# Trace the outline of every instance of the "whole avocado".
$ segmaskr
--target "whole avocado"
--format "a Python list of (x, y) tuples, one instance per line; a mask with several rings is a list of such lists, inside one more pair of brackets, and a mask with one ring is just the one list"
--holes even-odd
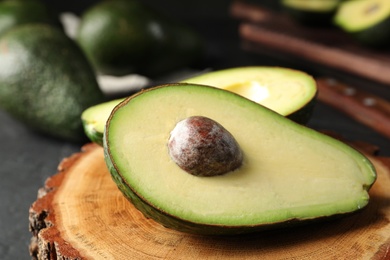
[(112, 0), (99, 2), (85, 11), (82, 16), (76, 39), (97, 71), (102, 74), (117, 75), (123, 75), (133, 73), (139, 73), (148, 76), (155, 76), (191, 64), (201, 57), (202, 49), (202, 42), (199, 35), (186, 26), (152, 9), (141, 1), (131, 0)]
[(0, 39), (0, 107), (28, 126), (44, 134), (72, 141), (80, 141), (85, 139), (80, 118), (81, 112), (88, 107), (103, 101), (103, 95), (98, 85), (94, 72), (83, 53), (75, 42), (70, 39), (60, 30), (52, 26), (40, 24), (29, 24), (15, 27), (3, 35)]
[(8, 30), (16, 26), (31, 23), (40, 23), (49, 24), (57, 27), (62, 29), (62, 25), (59, 20), (55, 12), (49, 8), (42, 2), (38, 0), (4, 0), (0, 2), (0, 36)]

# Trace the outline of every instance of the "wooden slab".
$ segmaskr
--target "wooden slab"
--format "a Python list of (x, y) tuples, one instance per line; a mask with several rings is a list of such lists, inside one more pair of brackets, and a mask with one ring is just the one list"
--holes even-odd
[[(82, 151), (67, 158), (59, 165), (59, 172), (47, 180), (44, 188), (39, 191), (38, 200), (30, 207), (30, 229), (33, 235), (30, 248), (31, 255), (35, 258), (44, 259), (210, 259), (352, 259), (390, 259), (390, 159), (370, 156), (378, 172), (378, 179), (370, 193), (372, 198), (367, 208), (356, 214), (331, 221), (292, 228), (264, 232), (255, 234), (226, 237), (212, 237), (185, 234), (165, 228), (140, 214), (121, 194), (112, 180), (105, 165), (102, 147), (93, 144), (82, 147)], [(371, 153), (377, 149), (365, 145), (365, 150)]]
[(309, 62), (340, 71), (349, 73), (381, 83), (390, 84), (390, 50), (378, 50), (366, 47), (361, 45), (344, 32), (334, 27), (329, 28), (319, 27), (308, 27), (296, 22), (286, 15), (280, 12), (274, 12), (264, 8), (258, 4), (248, 3), (242, 0), (237, 0), (232, 2), (231, 9), (231, 15), (240, 21), (239, 30), (239, 34), (243, 42), (243, 47), (249, 51), (262, 52), (280, 57), (293, 57), (304, 62)]

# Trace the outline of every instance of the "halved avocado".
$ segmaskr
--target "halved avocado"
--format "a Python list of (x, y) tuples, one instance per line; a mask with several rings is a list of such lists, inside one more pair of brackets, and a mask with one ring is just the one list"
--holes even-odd
[(334, 23), (361, 43), (368, 46), (387, 46), (390, 42), (390, 1), (386, 0), (354, 0), (352, 1), (346, 1), (341, 4), (334, 18)]
[(116, 99), (98, 104), (88, 108), (81, 113), (81, 118), (84, 130), (85, 133), (90, 140), (95, 143), (102, 145), (103, 140), (103, 136), (105, 124), (110, 114), (116, 105), (125, 99)]
[(277, 112), (282, 115), (302, 124), (307, 123), (310, 119), (315, 102), (317, 91), (316, 83), (313, 77), (302, 71), (279, 67), (253, 66), (245, 67), (231, 68), (207, 73), (194, 77), (183, 80), (182, 82), (207, 85), (227, 90), (241, 95)]
[[(146, 217), (151, 218), (166, 227), (185, 232), (204, 234), (234, 234), (252, 232), (272, 227), (353, 212), (364, 208), (369, 202), (369, 190), (376, 178), (375, 169), (368, 159), (356, 150), (337, 140), (289, 120), (277, 113), (230, 91), (206, 86), (182, 83), (157, 87), (134, 95), (115, 107), (108, 120), (104, 135), (104, 149), (106, 162), (113, 179), (123, 193)], [(207, 173), (203, 168), (213, 169), (216, 164), (232, 155), (239, 162), (226, 171), (219, 171), (206, 177), (189, 169), (196, 160), (206, 159), (204, 163), (194, 166), (200, 173)], [(186, 147), (178, 159), (190, 159), (190, 162), (178, 163), (172, 154), (182, 148)], [(221, 153), (216, 147), (224, 143), (229, 149)], [(212, 146), (202, 146), (203, 140)]]
[(294, 19), (306, 25), (327, 25), (331, 24), (332, 17), (336, 12), (341, 0), (281, 0), (281, 5), (284, 11)]
[[(309, 121), (315, 102), (317, 91), (316, 81), (309, 75), (303, 72), (286, 68), (274, 67), (261, 67), (241, 67), (222, 70), (211, 72), (184, 80), (183, 82), (187, 82), (213, 86), (234, 92), (269, 108), (295, 121), (303, 124)], [(82, 115), (82, 120), (86, 135), (94, 142), (102, 145), (102, 140), (103, 132), (108, 116), (113, 108), (123, 100), (123, 98), (89, 107)]]

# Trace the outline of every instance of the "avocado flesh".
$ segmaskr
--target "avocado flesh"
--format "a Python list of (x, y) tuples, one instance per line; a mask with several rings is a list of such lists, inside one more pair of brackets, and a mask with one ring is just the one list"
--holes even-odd
[(327, 12), (332, 11), (336, 9), (340, 1), (341, 0), (289, 0), (283, 0), (281, 5), (288, 7), (303, 10), (315, 12)]
[(60, 30), (48, 25), (40, 24), (29, 24), (18, 26), (4, 34), (0, 40), (0, 107), (29, 127), (41, 133), (70, 141), (85, 141), (85, 136), (80, 118), (83, 111), (93, 105), (103, 102), (104, 97), (97, 83), (94, 72), (79, 47)]
[(362, 43), (368, 46), (387, 46), (390, 41), (390, 2), (386, 0), (357, 0), (353, 1), (346, 1), (341, 4), (334, 18), (334, 23), (357, 40)]
[(121, 99), (117, 99), (98, 104), (88, 108), (81, 114), (81, 118), (85, 134), (86, 134), (89, 139), (93, 142), (98, 144), (102, 146), (104, 129), (106, 122), (115, 106), (125, 99)]
[(305, 123), (309, 120), (314, 104), (317, 92), (317, 88), (315, 80), (309, 75), (304, 72), (286, 68), (276, 67), (270, 67), (254, 66), (252, 67), (242, 67), (226, 69), (207, 73), (194, 77), (183, 80), (182, 82), (207, 85), (231, 91), (269, 108), (284, 116), (290, 117), (296, 121), (301, 123)]
[[(114, 180), (122, 192), (141, 212), (165, 226), (184, 232), (207, 234), (233, 234), (251, 232), (266, 228), (274, 227), (293, 220), (300, 221), (353, 212), (366, 206), (369, 200), (368, 190), (375, 181), (376, 175), (373, 166), (367, 158), (352, 148), (339, 141), (296, 123), (268, 109), (231, 92), (211, 87), (187, 84), (177, 84), (160, 87), (140, 93), (128, 98), (114, 109), (107, 123), (104, 135), (104, 148), (106, 162)], [(170, 159), (167, 148), (167, 143), (171, 131), (180, 120), (195, 115), (208, 117), (223, 125), (235, 138), (241, 148), (244, 155), (243, 165), (239, 169), (221, 176), (209, 177), (197, 177), (185, 172)], [(157, 104), (161, 109), (154, 109)]]
[(338, 12), (335, 18), (335, 22), (340, 25), (346, 30), (350, 32), (355, 32), (363, 30), (368, 28), (390, 17), (390, 2), (386, 0), (355, 0), (353, 1), (346, 1), (341, 4)]

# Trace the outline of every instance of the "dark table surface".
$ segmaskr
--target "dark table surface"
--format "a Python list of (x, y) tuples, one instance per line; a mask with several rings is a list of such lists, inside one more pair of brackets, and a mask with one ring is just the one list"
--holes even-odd
[[(54, 139), (34, 133), (2, 111), (0, 109), (0, 131), (1, 141), (0, 156), (1, 160), (0, 175), (0, 259), (29, 259), (28, 246), (31, 235), (28, 230), (28, 211), (31, 204), (35, 201), (38, 189), (42, 187), (46, 178), (56, 173), (58, 163), (64, 158), (80, 150), (81, 144), (70, 143)], [(197, 69), (218, 69), (250, 65), (268, 65), (282, 66), (306, 70), (314, 75), (342, 77), (346, 81), (372, 89), (377, 84), (350, 76), (311, 66), (307, 68), (302, 64), (298, 63), (292, 59), (275, 58), (271, 55), (264, 55), (249, 53), (241, 49), (237, 28), (239, 23), (229, 16), (230, 1), (221, 0), (205, 1), (182, 1), (176, 0), (156, 1), (146, 1), (163, 12), (191, 26), (203, 36), (206, 43), (206, 59)], [(389, 140), (341, 113), (319, 102), (315, 108), (313, 116), (308, 126), (320, 130), (330, 130), (336, 132), (347, 139), (364, 141), (380, 147), (380, 155), (389, 156), (390, 152)], [(64, 1), (52, 2), (46, 2), (61, 12), (72, 12), (79, 14), (95, 1)], [(382, 96), (389, 98), (386, 86), (378, 86), (378, 90)], [(263, 3), (268, 1), (259, 1)]]

